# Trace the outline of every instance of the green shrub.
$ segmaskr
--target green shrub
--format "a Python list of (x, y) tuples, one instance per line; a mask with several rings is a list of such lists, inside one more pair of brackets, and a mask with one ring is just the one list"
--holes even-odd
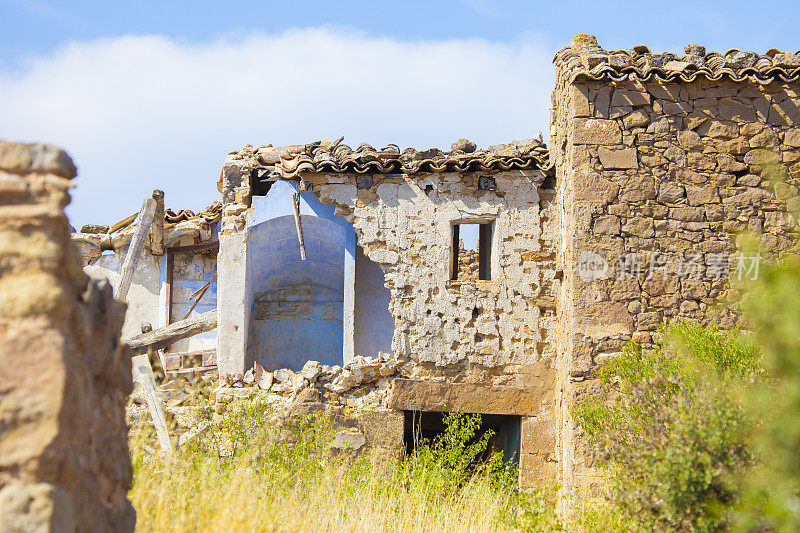
[(744, 501), (739, 513), (740, 529), (746, 531), (761, 530), (800, 531), (800, 256), (793, 253), (774, 263), (762, 263), (758, 278), (743, 286), (748, 295), (741, 303), (764, 351), (764, 368), (768, 378), (751, 387), (747, 396), (747, 407), (752, 414), (752, 423), (748, 437), (760, 461), (747, 479)]
[(657, 349), (646, 353), (634, 342), (622, 354), (598, 371), (604, 391), (576, 406), (572, 414), (587, 433), (589, 440), (598, 450), (600, 464), (605, 468), (610, 512), (595, 510), (584, 525), (589, 529), (627, 529), (631, 531), (717, 531), (729, 528), (732, 507), (737, 501), (739, 474), (753, 462), (742, 432), (747, 418), (740, 396), (742, 385), (755, 379), (760, 355), (756, 344), (743, 333), (690, 324), (668, 326), (662, 333), (662, 339)]

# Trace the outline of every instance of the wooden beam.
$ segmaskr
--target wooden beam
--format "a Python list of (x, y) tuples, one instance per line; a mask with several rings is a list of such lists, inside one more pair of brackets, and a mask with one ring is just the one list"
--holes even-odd
[(219, 243), (220, 242), (216, 241), (211, 243), (206, 243), (191, 245), (181, 246), (177, 246), (169, 247), (168, 251), (173, 253), (178, 252), (202, 251), (205, 250), (219, 250)]
[(300, 208), (299, 195), (296, 193), (292, 193), (292, 199), (297, 235), (300, 247), (301, 257), (302, 260), (305, 261), (307, 257), (304, 243), (304, 239), (302, 230), (300, 214)]
[(192, 312), (198, 304), (203, 297), (210, 286), (212, 282), (209, 282), (193, 294), (189, 296), (188, 301), (194, 300), (194, 301), (187, 312), (183, 318), (184, 320), (190, 317)]
[(133, 354), (139, 354), (146, 353), (149, 348), (153, 350), (163, 349), (177, 341), (201, 333), (215, 329), (217, 325), (217, 310), (212, 310), (166, 326), (122, 341), (130, 347)]
[(153, 220), (156, 201), (150, 197), (144, 200), (140, 211), (137, 217), (134, 231), (122, 269), (121, 274), (121, 279), (115, 296), (120, 300), (125, 300), (131, 283), (133, 274), (140, 255), (144, 247), (146, 237)]
[(153, 255), (163, 255), (164, 251), (164, 229), (165, 215), (164, 192), (160, 190), (154, 190), (152, 196), (155, 201), (155, 210), (151, 233), (151, 247)]
[(147, 355), (144, 355), (137, 355), (132, 358), (134, 380), (139, 386), (144, 394), (147, 405), (156, 430), (158, 440), (161, 447), (166, 453), (173, 454), (173, 449), (161, 404), (156, 391), (155, 381), (152, 369)]

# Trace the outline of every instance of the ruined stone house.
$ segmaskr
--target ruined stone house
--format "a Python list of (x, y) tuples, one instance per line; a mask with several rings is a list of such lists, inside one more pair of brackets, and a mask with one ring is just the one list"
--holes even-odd
[[(731, 275), (753, 275), (753, 260), (737, 253), (736, 231), (748, 229), (761, 234), (764, 257), (788, 249), (794, 236), (800, 169), (800, 53), (707, 52), (698, 45), (686, 46), (685, 55), (651, 53), (644, 45), (621, 51), (604, 51), (591, 36), (581, 35), (555, 56), (557, 84), (553, 93), (549, 151), (539, 138), (479, 149), (469, 141), (456, 141), (450, 151), (355, 147), (331, 140), (287, 147), (249, 146), (227, 155), (218, 184), (222, 200), (205, 214), (165, 214), (164, 249), (145, 256), (135, 274), (124, 335), (137, 335), (144, 323), (156, 329), (200, 310), (218, 308), (217, 329), (167, 349), (167, 368), (216, 365), (221, 375), (243, 375), (257, 362), (267, 370), (317, 368), (297, 382), (306, 387), (328, 380), (319, 388), (338, 395), (369, 383), (375, 393), (367, 408), (397, 415), (397, 440), (406, 438), (409, 414), (459, 410), (486, 414), (503, 441), (503, 450), (520, 463), (523, 484), (555, 479), (561, 487), (566, 507), (590, 494), (598, 482), (592, 453), (568, 414), (574, 400), (594, 391), (593, 371), (633, 338), (648, 346), (661, 324), (682, 319), (734, 324), (736, 315), (713, 307), (727, 292)], [(126, 243), (126, 230), (76, 234), (91, 269), (113, 277)], [(202, 299), (186, 300), (208, 284)], [(464, 236), (477, 236), (470, 252)]]

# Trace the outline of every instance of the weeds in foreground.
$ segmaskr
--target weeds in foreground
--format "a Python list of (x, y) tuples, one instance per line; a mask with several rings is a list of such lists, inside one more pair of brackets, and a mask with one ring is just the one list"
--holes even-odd
[(480, 415), (449, 414), (445, 433), (431, 442), (420, 442), (414, 453), (395, 465), (371, 463), (329, 453), (334, 429), (322, 418), (300, 418), (281, 426), (276, 424), (267, 406), (257, 403), (245, 404), (227, 414), (223, 424), (172, 457), (142, 455), (134, 444), (134, 483), (130, 497), (137, 511), (137, 531), (551, 531), (560, 529), (551, 501), (543, 492), (521, 493), (516, 490), (516, 468), (503, 464), (498, 454), (480, 462), (490, 436), (478, 434)]

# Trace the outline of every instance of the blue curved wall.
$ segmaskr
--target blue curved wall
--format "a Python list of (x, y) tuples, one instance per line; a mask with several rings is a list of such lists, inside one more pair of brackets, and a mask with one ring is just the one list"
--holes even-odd
[(335, 217), (333, 206), (322, 204), (311, 192), (301, 192), (301, 221), (307, 257), (306, 261), (301, 260), (293, 212), (291, 194), (297, 191), (293, 183), (280, 181), (273, 185), (266, 196), (253, 198), (254, 214), (249, 221), (248, 236), (248, 276), (251, 296), (250, 325), (248, 340), (249, 359), (257, 361), (267, 369), (288, 368), (299, 370), (307, 360), (316, 360), (324, 364), (342, 364), (345, 347), (345, 321), (349, 312), (352, 321), (352, 295), (348, 298), (345, 287), (352, 286), (354, 271), (355, 234), (352, 226), (339, 217)]

